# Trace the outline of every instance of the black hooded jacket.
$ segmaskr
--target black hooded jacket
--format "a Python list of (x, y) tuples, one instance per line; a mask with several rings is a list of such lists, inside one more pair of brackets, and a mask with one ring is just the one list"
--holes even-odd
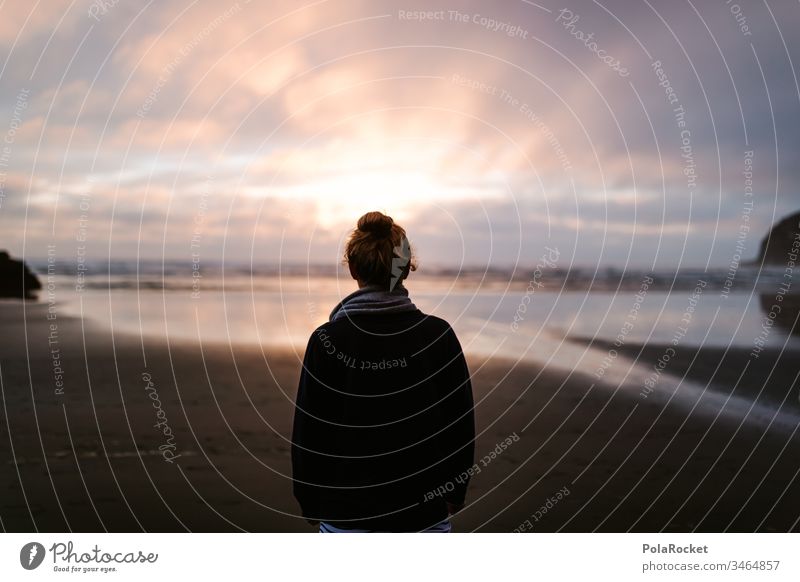
[(448, 322), (415, 309), (399, 313), (351, 315), (320, 326), (312, 334), (307, 345), (296, 401), (292, 443), (294, 492), (305, 518), (324, 521), (341, 528), (358, 528), (382, 531), (420, 531), (448, 517), (446, 503), (463, 504), (474, 461), (474, 430), (473, 399), (468, 369), (457, 337)]

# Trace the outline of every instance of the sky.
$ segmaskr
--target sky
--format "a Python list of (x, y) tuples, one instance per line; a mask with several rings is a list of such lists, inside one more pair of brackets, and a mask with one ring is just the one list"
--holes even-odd
[(540, 1), (387, 2), (379, 0), (133, 2), (124, 0), (4, 2), (0, 12), (0, 247), (30, 259), (152, 260), (330, 264), (339, 260), (344, 240), (360, 215), (373, 209), (387, 212), (405, 227), (421, 266), (531, 268), (554, 247), (570, 265), (640, 268), (727, 267), (739, 256), (752, 258), (771, 223), (800, 208), (800, 93), (795, 65), (800, 63), (800, 3), (793, 1)]

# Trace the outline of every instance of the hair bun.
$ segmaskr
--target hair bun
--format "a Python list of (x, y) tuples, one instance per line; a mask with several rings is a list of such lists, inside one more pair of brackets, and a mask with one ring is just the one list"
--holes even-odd
[(386, 236), (390, 234), (394, 223), (392, 218), (378, 211), (374, 211), (367, 213), (360, 218), (357, 224), (358, 230), (369, 233), (381, 236)]

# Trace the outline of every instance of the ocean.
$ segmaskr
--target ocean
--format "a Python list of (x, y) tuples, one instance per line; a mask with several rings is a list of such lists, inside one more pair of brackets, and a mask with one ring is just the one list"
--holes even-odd
[[(530, 362), (584, 374), (603, 386), (670, 403), (679, 403), (717, 414), (729, 412), (760, 422), (796, 426), (800, 414), (797, 396), (779, 396), (794, 387), (771, 387), (761, 396), (695, 380), (670, 366), (676, 355), (711, 348), (734, 351), (755, 360), (764, 352), (783, 353), (777, 360), (781, 365), (794, 365), (800, 352), (796, 304), (793, 311), (780, 293), (781, 270), (762, 272), (743, 269), (734, 286), (724, 284), (728, 277), (724, 271), (688, 271), (677, 273), (618, 272), (550, 273), (527, 277), (500, 273), (445, 273), (411, 278), (407, 283), (411, 298), (422, 311), (447, 319), (456, 331), (467, 354), (504, 358), (512, 362)], [(316, 327), (324, 324), (333, 305), (356, 288), (352, 279), (317, 273), (234, 271), (230, 274), (192, 276), (183, 269), (149, 265), (148, 270), (119, 264), (110, 272), (85, 274), (77, 290), (75, 274), (53, 273), (43, 276), (42, 302), (53, 301), (58, 314), (81, 316), (116, 331), (180, 341), (241, 344), (294, 348), (300, 359), (309, 336)], [(637, 346), (659, 346), (664, 352), (656, 363), (635, 357)]]

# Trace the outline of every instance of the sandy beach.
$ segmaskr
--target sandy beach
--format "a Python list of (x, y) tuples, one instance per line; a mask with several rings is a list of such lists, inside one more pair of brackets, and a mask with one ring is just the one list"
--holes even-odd
[[(4, 531), (226, 531), (311, 532), (291, 495), (289, 448), (293, 403), (302, 355), (292, 350), (146, 339), (111, 332), (88, 321), (59, 315), (52, 329), (45, 304), (12, 302), (0, 303), (2, 406), (0, 417), (0, 521)], [(702, 413), (683, 405), (638, 397), (634, 391), (603, 385), (580, 373), (565, 374), (529, 364), (471, 356), (478, 434), (475, 474), (464, 510), (453, 519), (455, 531), (800, 531), (800, 450), (797, 433), (785, 427)], [(698, 350), (673, 363), (670, 373), (707, 381), (721, 354)], [(796, 357), (766, 358), (761, 362), (771, 362), (770, 392), (798, 393)], [(738, 376), (728, 365), (715, 381), (730, 386)], [(657, 357), (657, 346), (642, 352)], [(496, 452), (507, 438), (512, 443)]]

